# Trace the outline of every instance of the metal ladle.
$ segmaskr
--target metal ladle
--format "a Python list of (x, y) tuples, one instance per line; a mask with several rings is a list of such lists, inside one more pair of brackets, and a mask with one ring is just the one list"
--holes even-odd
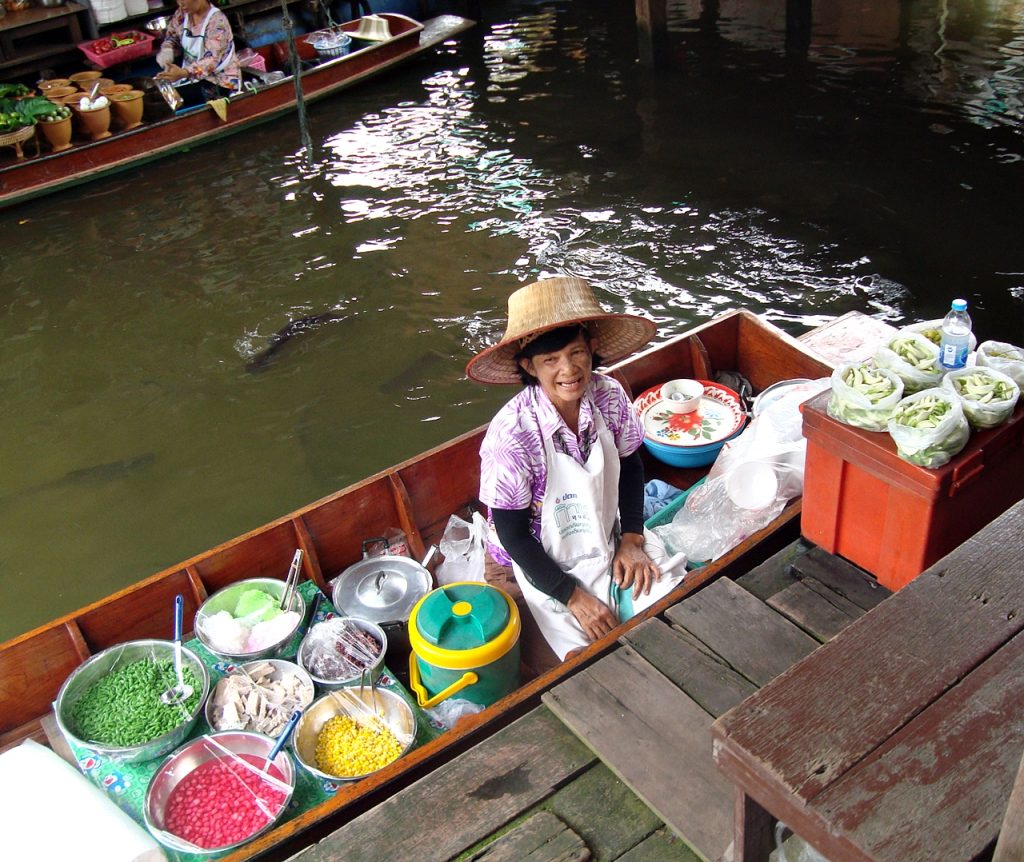
[(160, 699), (164, 704), (171, 705), (186, 701), (193, 693), (193, 687), (184, 682), (182, 664), (181, 644), (183, 605), (183, 598), (180, 594), (175, 597), (174, 646), (174, 664), (177, 681), (175, 685), (165, 691), (160, 695)]

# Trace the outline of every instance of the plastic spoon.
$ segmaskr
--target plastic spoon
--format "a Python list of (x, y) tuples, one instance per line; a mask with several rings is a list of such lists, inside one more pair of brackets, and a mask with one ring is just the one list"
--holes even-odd
[(184, 682), (182, 666), (181, 638), (183, 607), (183, 596), (177, 595), (175, 601), (174, 642), (174, 663), (177, 683), (161, 694), (160, 698), (163, 703), (170, 705), (187, 700), (193, 693), (193, 688)]
[(297, 709), (292, 714), (287, 724), (281, 732), (274, 745), (267, 757), (261, 772), (266, 773), (274, 760), (283, 747), (290, 734), (298, 722), (302, 715), (302, 710)]

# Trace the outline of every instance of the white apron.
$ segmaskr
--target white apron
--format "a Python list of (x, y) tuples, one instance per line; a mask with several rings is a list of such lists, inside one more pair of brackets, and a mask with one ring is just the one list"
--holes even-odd
[[(677, 555), (668, 560), (661, 542), (645, 543), (645, 550), (662, 569), (662, 579), (653, 584), (649, 595), (642, 595), (633, 600), (631, 613), (623, 615), (612, 599), (613, 586), (611, 567), (616, 546), (615, 533), (618, 503), (619, 457), (612, 433), (595, 405), (593, 412), (596, 438), (585, 466), (569, 455), (556, 451), (550, 439), (544, 439), (547, 480), (541, 511), (541, 544), (547, 554), (585, 590), (607, 604), (623, 621), (665, 595), (676, 586), (685, 574), (685, 555)], [(541, 632), (559, 658), (563, 660), (568, 652), (591, 642), (568, 607), (534, 587), (519, 566), (513, 562), (514, 574)], [(645, 539), (654, 538), (645, 529)]]
[[(183, 56), (181, 67), (184, 68), (202, 58), (206, 52), (205, 45), (205, 32), (210, 18), (217, 7), (211, 5), (196, 34), (192, 36), (192, 31), (188, 25), (188, 15), (185, 16), (185, 25), (180, 36), (180, 40)], [(214, 70), (215, 74), (223, 71), (233, 59), (235, 55), (233, 44)]]

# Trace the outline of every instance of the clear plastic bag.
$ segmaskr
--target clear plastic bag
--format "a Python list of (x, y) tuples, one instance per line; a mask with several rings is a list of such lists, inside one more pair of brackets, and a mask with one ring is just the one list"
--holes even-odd
[(960, 398), (962, 409), (971, 427), (978, 430), (992, 428), (1004, 422), (1012, 415), (1020, 394), (1020, 388), (1012, 378), (991, 368), (974, 366), (951, 371), (943, 378), (943, 388), (948, 389)]
[(1008, 376), (1020, 387), (1024, 387), (1024, 349), (1008, 343), (995, 341), (985, 341), (979, 345), (976, 358), (976, 365), (991, 368)]
[(886, 345), (879, 348), (874, 357), (875, 365), (895, 372), (903, 381), (905, 394), (910, 394), (929, 388), (938, 386), (945, 372), (939, 362), (940, 351), (938, 346), (922, 334), (902, 328)]
[(827, 408), (828, 415), (846, 424), (871, 431), (885, 431), (891, 411), (903, 396), (904, 384), (898, 374), (888, 368), (873, 368), (860, 361), (836, 367), (831, 377), (831, 394)]
[(802, 434), (801, 403), (829, 386), (829, 379), (823, 378), (798, 392), (788, 393), (768, 405), (747, 427), (741, 435), (724, 446), (702, 485), (693, 490), (670, 524), (655, 528), (654, 532), (672, 553), (683, 552), (693, 561), (702, 562), (717, 559), (744, 539), (766, 526), (781, 513), (788, 501), (802, 493), (806, 441)]
[(895, 409), (888, 423), (889, 432), (895, 442), (898, 455), (913, 464), (932, 469), (941, 467), (962, 450), (969, 437), (970, 429), (959, 398), (949, 390), (937, 387), (920, 391), (902, 399)]
[(439, 585), (468, 581), (484, 582), (484, 569), (488, 530), (487, 522), (479, 512), (474, 512), (470, 523), (455, 515), (450, 516), (438, 548), (444, 559), (438, 567), (435, 574)]
[[(944, 321), (940, 318), (926, 321), (922, 321), (907, 325), (904, 330), (921, 334), (937, 346), (941, 344), (941, 334), (942, 326)], [(977, 348), (977, 339), (973, 332), (969, 334), (968, 349), (971, 353)]]

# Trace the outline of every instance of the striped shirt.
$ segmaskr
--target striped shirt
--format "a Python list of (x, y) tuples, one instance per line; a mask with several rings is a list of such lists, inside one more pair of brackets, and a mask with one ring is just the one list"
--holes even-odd
[[(594, 372), (581, 404), (578, 435), (572, 433), (539, 385), (527, 385), (501, 409), (490, 423), (480, 450), (481, 462), (480, 500), (489, 507), (504, 509), (531, 509), (531, 531), (540, 540), (541, 508), (546, 487), (547, 469), (544, 451), (544, 438), (551, 439), (555, 449), (574, 458), (579, 464), (585, 464), (596, 437), (593, 410), (597, 408), (612, 434), (620, 457), (629, 456), (643, 445), (643, 428), (622, 386), (613, 378)], [(505, 553), (492, 545), (491, 552), (497, 562), (507, 565), (511, 562)]]

